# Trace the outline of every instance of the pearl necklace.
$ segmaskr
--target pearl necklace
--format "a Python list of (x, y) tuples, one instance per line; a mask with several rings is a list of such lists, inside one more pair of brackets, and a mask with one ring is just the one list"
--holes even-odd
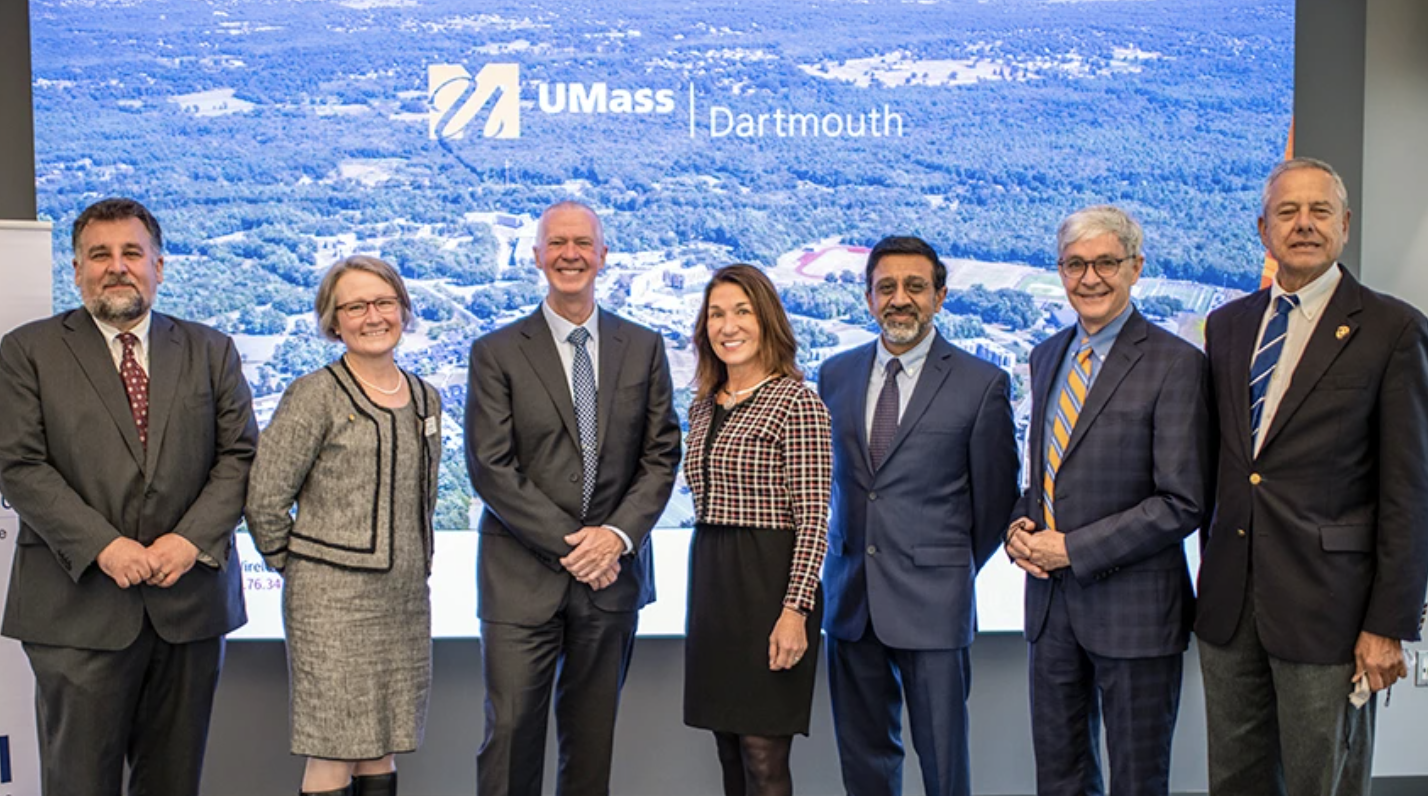
[(374, 390), (384, 395), (395, 395), (401, 390), (403, 383), (400, 372), (399, 372), (396, 386), (390, 389), (383, 388), (365, 380), (351, 364), (345, 353), (342, 358), (346, 364), (349, 371), (361, 384)]
[(750, 394), (765, 384), (772, 380), (775, 376), (771, 374), (753, 386), (744, 389), (734, 390), (726, 386), (724, 391), (728, 394), (728, 398), (720, 403), (725, 410), (732, 410), (739, 402), (739, 397), (745, 395)]

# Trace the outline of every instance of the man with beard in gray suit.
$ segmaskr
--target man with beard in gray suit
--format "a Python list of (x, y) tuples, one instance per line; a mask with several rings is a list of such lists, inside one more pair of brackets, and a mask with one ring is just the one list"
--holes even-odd
[(586, 205), (565, 201), (547, 208), (539, 220), (534, 255), (550, 286), (546, 298), (533, 314), (478, 339), (472, 346), (465, 423), (468, 470), (485, 507), (479, 526), (478, 591), (486, 696), (485, 738), (478, 754), (479, 796), (540, 796), (547, 718), (554, 683), (559, 757), (557, 793), (595, 796), (608, 793), (617, 703), (633, 647), (639, 609), (655, 597), (649, 534), (669, 499), (680, 454), (680, 433), (673, 407), (671, 377), (661, 335), (596, 307), (595, 281), (607, 254), (599, 217)]
[(73, 224), (74, 277), (85, 306), (15, 329), (0, 342), (0, 485), (21, 520), (3, 624), (4, 635), (21, 640), (35, 675), (43, 792), (119, 796), (125, 765), (129, 767), (128, 793), (188, 796), (198, 792), (209, 719), (223, 653), (223, 635), (246, 621), (233, 534), (242, 510), (258, 433), (238, 352), (229, 338), (205, 326), (150, 311), (164, 268), (160, 225), (145, 207), (130, 199), (107, 199), (87, 208)]

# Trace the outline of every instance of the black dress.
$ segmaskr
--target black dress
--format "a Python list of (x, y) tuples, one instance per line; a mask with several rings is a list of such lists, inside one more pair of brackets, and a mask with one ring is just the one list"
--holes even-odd
[[(808, 734), (820, 639), (822, 604), (821, 587), (815, 608), (806, 619), (808, 649), (795, 667), (782, 671), (769, 670), (769, 637), (781, 614), (793, 558), (795, 535), (789, 528), (771, 529), (713, 525), (698, 522), (691, 545), (685, 654), (684, 722), (689, 726), (742, 735), (777, 736)], [(729, 416), (747, 406), (746, 402), (729, 411), (715, 403), (701, 467), (709, 468), (708, 453)]]

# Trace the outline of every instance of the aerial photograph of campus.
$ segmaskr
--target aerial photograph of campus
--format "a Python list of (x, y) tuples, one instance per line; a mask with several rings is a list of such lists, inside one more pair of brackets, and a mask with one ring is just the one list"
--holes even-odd
[[(532, 251), (540, 209), (562, 198), (586, 202), (602, 216), (610, 254), (597, 288), (600, 305), (664, 334), (683, 421), (692, 391), (694, 317), (711, 271), (735, 261), (756, 264), (775, 280), (800, 340), (799, 360), (811, 382), (826, 357), (878, 335), (863, 294), (865, 253), (886, 234), (916, 234), (930, 241), (949, 265), (948, 298), (935, 324), (951, 342), (1009, 371), (1019, 429), (1028, 417), (1027, 355), (1034, 345), (1074, 320), (1056, 270), (1056, 223), (1085, 204), (1117, 203), (1145, 226), (1145, 270), (1133, 296), (1150, 320), (1198, 343), (1207, 311), (1258, 286), (1265, 258), (1255, 230), (1260, 183), (1291, 135), (1294, 0), (752, 0), (729, 5), (650, 0), (31, 0), (39, 216), (54, 222), (54, 309), (76, 306), (68, 226), (82, 207), (107, 195), (135, 196), (164, 223), (166, 265), (157, 310), (214, 325), (237, 339), (262, 425), (290, 382), (341, 353), (315, 331), (312, 303), (318, 282), (332, 262), (356, 252), (377, 255), (400, 268), (418, 316), (399, 349), (399, 362), (440, 389), (445, 407), (438, 527), (444, 540), (432, 589), (449, 597), (436, 614), (438, 636), (473, 634), (475, 522), (481, 507), (467, 478), (462, 435), (469, 347), (475, 337), (534, 311), (545, 291)], [(682, 566), (694, 507), (681, 480), (656, 534), (663, 615), (641, 631), (682, 633)], [(253, 636), (278, 635), (277, 574), (267, 571), (248, 543), (243, 547)], [(984, 574), (1016, 592), (983, 603), (982, 628), (1019, 628), (1019, 579), (998, 561)]]

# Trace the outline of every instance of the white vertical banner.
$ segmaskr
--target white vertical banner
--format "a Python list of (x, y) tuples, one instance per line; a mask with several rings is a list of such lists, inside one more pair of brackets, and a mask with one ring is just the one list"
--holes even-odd
[[(40, 796), (40, 787), (32, 674), (19, 642), (0, 637), (0, 796)], [(0, 293), (0, 335), (27, 322), (51, 315), (52, 295), (51, 267), (52, 263), (51, 224), (47, 222), (0, 220), (0, 251), (5, 259), (3, 289)], [(19, 520), (0, 492), (0, 612), (4, 608)]]

